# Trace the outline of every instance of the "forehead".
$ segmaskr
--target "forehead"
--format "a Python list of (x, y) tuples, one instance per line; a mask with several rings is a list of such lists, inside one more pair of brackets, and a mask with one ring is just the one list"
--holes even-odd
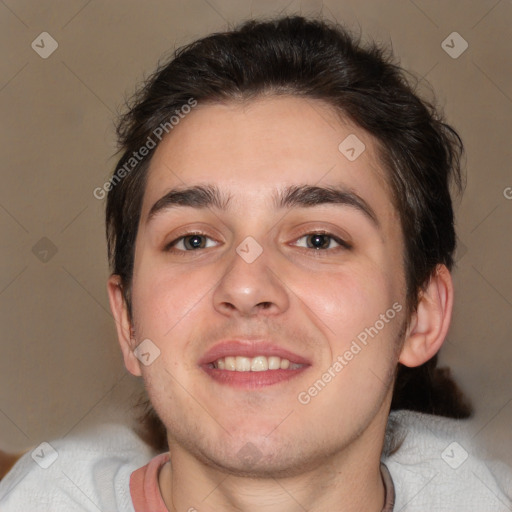
[(376, 141), (371, 135), (354, 124), (342, 119), (332, 108), (321, 101), (288, 96), (272, 96), (241, 103), (231, 102), (223, 104), (198, 104), (160, 143), (151, 161), (140, 220), (146, 218), (153, 204), (172, 188), (214, 183), (231, 195), (230, 207), (239, 208), (261, 207), (265, 203), (270, 207), (276, 191), (291, 185), (341, 186), (363, 197), (376, 211), (380, 219), (388, 217), (396, 222), (396, 213), (393, 207), (385, 172), (379, 160)]

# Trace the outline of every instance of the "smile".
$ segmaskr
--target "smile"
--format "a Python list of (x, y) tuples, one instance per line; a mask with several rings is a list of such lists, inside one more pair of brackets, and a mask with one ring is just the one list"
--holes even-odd
[(235, 356), (229, 356), (220, 358), (210, 364), (210, 368), (222, 370), (241, 372), (259, 372), (271, 370), (295, 370), (303, 367), (304, 365), (291, 362), (287, 359), (276, 356), (268, 356), (260, 355), (255, 357)]
[(224, 340), (211, 347), (199, 360), (198, 364), (202, 369), (212, 380), (221, 385), (247, 390), (255, 390), (279, 384), (283, 384), (298, 377), (311, 366), (311, 362), (305, 357), (289, 350), (270, 340), (252, 338), (252, 339)]

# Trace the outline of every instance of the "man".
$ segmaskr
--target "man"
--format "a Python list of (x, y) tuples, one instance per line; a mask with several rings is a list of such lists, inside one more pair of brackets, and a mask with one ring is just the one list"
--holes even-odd
[[(339, 27), (294, 16), (266, 22), (249, 22), (237, 30), (204, 38), (178, 51), (174, 59), (155, 73), (118, 127), (123, 154), (108, 186), (107, 231), (112, 272), (107, 289), (127, 370), (143, 378), (151, 404), (165, 430), (169, 452), (152, 454), (124, 428), (104, 427), (101, 446), (91, 453), (90, 441), (79, 439), (56, 445), (61, 462), (44, 472), (45, 486), (34, 491), (55, 510), (216, 511), (274, 511), (509, 510), (512, 504), (503, 466), (492, 471), (475, 457), (454, 422), (419, 413), (388, 413), (417, 393), (409, 408), (432, 413), (444, 410), (428, 380), (449, 327), (453, 302), (452, 261), (455, 241), (449, 184), (460, 184), (459, 163), (462, 146), (457, 135), (431, 107), (415, 96), (400, 70), (375, 46), (365, 49)], [(25, 466), (18, 464), (5, 482), (6, 510), (14, 510)], [(467, 416), (465, 405), (451, 400), (451, 416)], [(82, 493), (73, 497), (66, 478)]]

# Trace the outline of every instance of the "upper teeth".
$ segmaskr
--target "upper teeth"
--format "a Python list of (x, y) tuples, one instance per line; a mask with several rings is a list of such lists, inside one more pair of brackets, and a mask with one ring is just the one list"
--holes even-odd
[(270, 356), (268, 357), (262, 355), (252, 358), (241, 356), (228, 356), (224, 358), (221, 358), (213, 362), (213, 367), (220, 370), (239, 371), (261, 371), (283, 369), (296, 369), (301, 367), (302, 365), (294, 363), (290, 363), (288, 359), (281, 358), (277, 356)]

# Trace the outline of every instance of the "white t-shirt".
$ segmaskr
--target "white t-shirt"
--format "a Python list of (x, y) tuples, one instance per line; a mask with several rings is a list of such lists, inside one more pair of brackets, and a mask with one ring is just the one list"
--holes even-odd
[[(51, 441), (24, 455), (0, 483), (0, 512), (7, 512), (134, 512), (130, 491), (130, 476), (136, 470), (147, 464), (157, 455), (126, 425), (104, 424), (77, 435)], [(502, 462), (485, 460), (472, 446), (464, 422), (407, 411), (391, 412), (389, 421), (396, 424), (396, 435), (405, 439), (399, 449), (391, 455), (383, 454), (382, 459), (392, 477), (395, 490), (395, 512), (512, 512), (512, 469)]]

